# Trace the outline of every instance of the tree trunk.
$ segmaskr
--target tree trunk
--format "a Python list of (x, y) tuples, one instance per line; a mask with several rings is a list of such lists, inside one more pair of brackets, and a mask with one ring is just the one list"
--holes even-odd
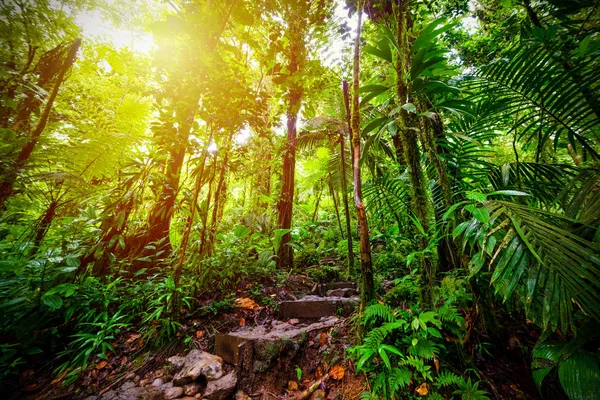
[[(290, 90), (287, 114), (287, 140), (283, 163), (282, 187), (278, 207), (278, 229), (291, 229), (294, 195), (295, 164), (297, 128), (296, 124), (302, 98), (302, 89), (295, 88)], [(293, 268), (293, 248), (287, 244), (291, 241), (291, 235), (288, 231), (282, 238), (278, 251), (277, 267), (286, 269)], [(289, 67), (291, 75), (298, 69), (294, 55), (292, 54)]]
[(232, 132), (224, 145), (225, 151), (222, 162), (220, 172), (219, 179), (215, 193), (211, 225), (209, 239), (208, 237), (206, 250), (209, 255), (212, 253), (212, 248), (215, 234), (216, 234), (217, 225), (220, 219), (221, 211), (224, 204), (225, 196), (224, 194), (226, 190), (225, 185), (225, 177), (227, 170), (230, 147), (233, 136), (233, 132)]
[[(181, 275), (184, 260), (195, 215), (197, 206), (198, 197), (202, 187), (202, 183), (208, 151), (208, 147), (212, 141), (213, 131), (209, 126), (206, 128), (210, 130), (209, 137), (206, 148), (203, 152), (202, 160), (197, 175), (193, 197), (190, 207), (190, 213), (186, 225), (186, 229), (182, 241), (180, 258), (174, 274), (174, 279), (175, 287), (178, 287), (179, 282)], [(175, 307), (173, 311), (177, 313), (179, 308)]]
[(333, 201), (335, 214), (336, 214), (336, 218), (338, 223), (338, 226), (342, 237), (343, 239), (344, 233), (342, 226), (341, 219), (339, 211), (338, 201), (336, 197), (335, 191), (333, 187), (332, 178), (331, 173), (329, 173), (328, 180), (328, 185), (330, 193), (330, 195)]
[(208, 216), (210, 208), (214, 180), (216, 173), (217, 158), (215, 154), (212, 170), (213, 172), (209, 182), (209, 186), (206, 201), (206, 208), (204, 213), (202, 217), (202, 226), (200, 242), (200, 256), (203, 257), (205, 256), (207, 246), (206, 245), (207, 239), (206, 235), (208, 230)]
[(351, 121), (352, 129), (352, 138), (354, 159), (353, 160), (354, 184), (354, 200), (358, 218), (360, 238), (361, 278), (362, 276), (361, 295), (361, 300), (364, 307), (375, 298), (375, 294), (369, 235), (369, 231), (365, 208), (362, 199), (362, 192), (360, 162), (360, 115), (359, 92), (360, 52), (361, 20), (362, 12), (359, 6), (358, 12), (358, 23), (354, 49), (353, 74), (353, 92), (352, 117)]
[[(13, 168), (5, 173), (0, 182), (0, 210), (5, 209), (5, 201), (14, 194), (14, 183), (22, 168), (26, 166), (33, 151), (37, 143), (47, 124), (53, 104), (60, 88), (65, 79), (65, 75), (74, 63), (81, 43), (81, 39), (76, 39), (70, 46), (65, 60), (62, 65), (57, 77), (52, 91), (49, 97), (35, 129), (31, 134), (28, 141), (22, 148), (17, 157)], [(13, 130), (18, 131), (21, 127), (19, 118), (13, 125)], [(31, 110), (29, 110), (27, 116), (31, 115)]]
[(158, 199), (151, 212), (148, 219), (149, 229), (144, 239), (145, 243), (158, 242), (157, 251), (167, 252), (171, 250), (172, 246), (169, 239), (170, 223), (175, 210), (176, 199), (179, 189), (180, 177), (187, 148), (189, 137), (194, 120), (199, 100), (199, 95), (191, 96), (188, 108), (183, 110), (179, 120), (180, 125), (175, 134), (175, 138), (169, 150), (169, 159), (166, 168), (165, 177), (165, 181), (162, 186)]
[(40, 221), (35, 230), (34, 241), (30, 256), (35, 255), (39, 250), (42, 241), (49, 229), (56, 215), (56, 211), (58, 207), (58, 201), (52, 201), (47, 209), (44, 213)]
[[(429, 198), (426, 186), (426, 181), (421, 164), (416, 131), (418, 124), (416, 116), (403, 109), (401, 109), (397, 122), (404, 155), (404, 161), (407, 167), (410, 181), (410, 189), (412, 209), (424, 231), (428, 234), (430, 225)], [(397, 79), (396, 83), (397, 99), (399, 106), (410, 100), (409, 95), (409, 84), (406, 80), (410, 63), (409, 54), (408, 32), (409, 12), (405, 3), (401, 3), (400, 8), (397, 13), (397, 39), (400, 50), (396, 64)], [(424, 310), (431, 309), (433, 305), (433, 285), (436, 272), (434, 262), (431, 256), (424, 254), (421, 260), (422, 264), (420, 284), (421, 304)], [(428, 244), (426, 238), (422, 237), (420, 241), (420, 249), (425, 250)]]
[[(354, 257), (351, 224), (348, 196), (348, 191), (345, 158), (345, 139), (343, 130), (340, 130), (340, 151), (341, 161), (342, 183), (343, 198), (345, 217), (346, 221), (345, 221), (347, 237), (348, 255), (348, 272), (352, 275), (356, 272), (354, 269)], [(351, 117), (348, 82), (343, 79), (343, 91), (348, 131), (350, 136), (352, 131), (351, 122)], [(350, 137), (350, 143), (353, 141)]]
[(319, 187), (317, 196), (316, 201), (315, 207), (312, 219), (312, 222), (315, 222), (317, 219), (319, 206), (322, 193), (322, 182), (321, 182)]

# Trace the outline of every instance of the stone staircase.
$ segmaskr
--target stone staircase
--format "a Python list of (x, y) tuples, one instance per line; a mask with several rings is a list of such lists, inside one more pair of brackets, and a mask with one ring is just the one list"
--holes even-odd
[(271, 325), (265, 325), (253, 327), (243, 327), (236, 331), (224, 334), (218, 334), (215, 339), (215, 353), (225, 361), (241, 369), (257, 373), (265, 371), (273, 365), (276, 359), (282, 356), (292, 358), (302, 349), (311, 333), (328, 330), (343, 322), (343, 317), (350, 315), (359, 303), (358, 292), (356, 284), (352, 282), (337, 282), (325, 285), (319, 285), (313, 289), (313, 294), (297, 300), (279, 302), (281, 318), (285, 321), (272, 321)]

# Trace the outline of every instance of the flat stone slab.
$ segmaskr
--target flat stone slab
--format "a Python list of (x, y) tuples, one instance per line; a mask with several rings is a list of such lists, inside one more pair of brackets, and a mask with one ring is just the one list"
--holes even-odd
[(335, 282), (324, 284), (317, 284), (313, 290), (313, 293), (323, 297), (327, 296), (330, 297), (340, 297), (335, 294), (329, 295), (328, 293), (332, 291), (345, 290), (354, 290), (358, 293), (359, 289), (357, 283), (350, 281), (338, 281), (340, 282)]
[(280, 302), (280, 311), (284, 318), (319, 318), (329, 316), (346, 316), (351, 314), (359, 303), (359, 297), (331, 297), (307, 296), (299, 300)]
[(348, 298), (358, 296), (359, 293), (357, 289), (351, 288), (339, 288), (337, 289), (332, 289), (327, 291), (326, 296), (329, 297), (341, 297)]
[(326, 287), (327, 290), (342, 289), (348, 288), (353, 289), (357, 289), (358, 287), (356, 282), (348, 281), (342, 281), (338, 282), (335, 282), (327, 284)]
[(333, 327), (342, 320), (336, 317), (327, 317), (318, 322), (308, 325), (302, 324), (296, 325), (274, 320), (272, 325), (263, 325), (252, 328), (244, 327), (237, 331), (226, 334), (217, 334), (215, 338), (215, 352), (226, 362), (254, 372), (262, 372), (269, 368), (274, 360), (282, 355), (293, 357), (305, 342), (309, 332)]

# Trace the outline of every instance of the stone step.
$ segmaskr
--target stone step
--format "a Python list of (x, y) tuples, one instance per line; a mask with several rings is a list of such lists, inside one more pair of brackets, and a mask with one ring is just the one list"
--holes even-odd
[[(359, 290), (357, 283), (349, 281), (341, 281), (337, 282), (334, 282), (326, 284), (320, 284), (316, 285), (313, 289), (313, 294), (316, 294), (320, 296), (329, 296), (328, 292), (343, 289), (350, 289), (355, 290), (357, 294)], [(336, 297), (338, 295), (334, 294), (332, 296)], [(344, 297), (343, 295), (339, 297)]]
[(359, 293), (357, 289), (351, 288), (339, 288), (337, 289), (332, 289), (327, 291), (326, 294), (327, 297), (338, 297), (349, 298), (358, 296)]
[(275, 321), (270, 325), (263, 325), (252, 328), (244, 327), (237, 331), (226, 334), (217, 334), (215, 338), (215, 351), (218, 356), (229, 363), (255, 373), (264, 372), (280, 357), (288, 357), (293, 358), (306, 342), (309, 333), (314, 331), (331, 328), (343, 320), (336, 317), (328, 317), (310, 325), (302, 324), (294, 325), (285, 322)]
[(356, 289), (358, 288), (357, 283), (350, 281), (338, 281), (340, 282), (335, 282), (325, 285), (327, 290), (341, 289), (348, 288)]
[(281, 313), (284, 318), (320, 318), (330, 316), (346, 316), (351, 314), (359, 303), (358, 297), (331, 297), (307, 296), (299, 300), (291, 301), (284, 301), (279, 303)]

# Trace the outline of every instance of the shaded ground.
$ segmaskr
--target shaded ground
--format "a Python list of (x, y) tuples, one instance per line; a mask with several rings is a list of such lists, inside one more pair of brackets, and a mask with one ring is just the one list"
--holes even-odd
[[(297, 299), (307, 294), (317, 293), (321, 288), (306, 275), (289, 275), (284, 283), (266, 277), (260, 282), (244, 280), (239, 283), (235, 295), (236, 299), (251, 299), (254, 303), (230, 305), (215, 310), (215, 304), (224, 300), (217, 296), (199, 292), (197, 309), (188, 312), (183, 321), (182, 334), (158, 349), (148, 350), (149, 346), (138, 332), (132, 331), (122, 333), (113, 344), (119, 352), (107, 361), (96, 359), (78, 382), (65, 388), (62, 384), (64, 376), (52, 377), (51, 371), (57, 364), (51, 360), (42, 361), (33, 369), (24, 371), (17, 383), (19, 388), (9, 399), (27, 398), (44, 400), (65, 399), (83, 399), (105, 393), (129, 381), (152, 381), (158, 378), (168, 381), (173, 378), (171, 372), (165, 368), (167, 358), (177, 354), (185, 354), (185, 349), (196, 348), (214, 354), (216, 334), (234, 331), (242, 326), (251, 327), (267, 325), (283, 319), (277, 305), (279, 301)], [(320, 388), (331, 399), (356, 399), (367, 386), (363, 375), (355, 375), (352, 361), (344, 359), (345, 350), (356, 342), (348, 318), (329, 330), (311, 332), (300, 350), (290, 357), (280, 356), (267, 371), (259, 373), (240, 371), (238, 386), (254, 399), (274, 399), (292, 393), (290, 389), (302, 390), (336, 366), (342, 366), (346, 372), (343, 380), (328, 379)], [(541, 399), (531, 377), (529, 354), (539, 335), (537, 328), (527, 325), (515, 326), (504, 320), (505, 349), (498, 345), (487, 348), (483, 337), (472, 338), (465, 348), (484, 382), (481, 387), (489, 392), (493, 399)], [(548, 376), (544, 391), (544, 398), (567, 399), (554, 377)], [(224, 373), (235, 370), (232, 365), (224, 364)], [(293, 323), (303, 324), (311, 321), (300, 320)]]

